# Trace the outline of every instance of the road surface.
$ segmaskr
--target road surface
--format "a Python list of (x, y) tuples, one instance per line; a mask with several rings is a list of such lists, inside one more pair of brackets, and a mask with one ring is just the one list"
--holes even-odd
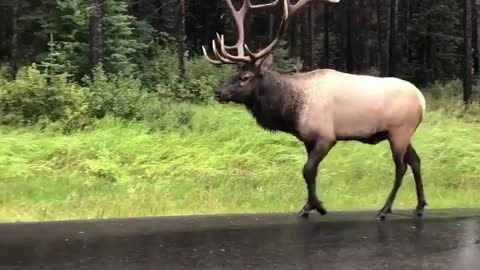
[(480, 210), (470, 209), (451, 209), (447, 210), (429, 210), (423, 219), (417, 219), (407, 211), (398, 212), (385, 221), (376, 221), (374, 212), (332, 212), (326, 216), (312, 215), (309, 220), (300, 219), (293, 213), (284, 214), (176, 217), (33, 223), (0, 224), (0, 270), (22, 269), (49, 270), (65, 269), (72, 270), (109, 270), (158, 269), (177, 270), (182, 269), (207, 270), (259, 269), (263, 270), (318, 269), (370, 269), (386, 269), (390, 270), (403, 269), (480, 270)]

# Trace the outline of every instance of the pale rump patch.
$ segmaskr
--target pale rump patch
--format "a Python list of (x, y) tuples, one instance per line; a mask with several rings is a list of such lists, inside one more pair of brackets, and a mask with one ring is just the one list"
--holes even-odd
[(422, 94), (420, 90), (417, 89), (417, 93), (419, 100), (422, 110), (422, 118), (424, 118), (426, 113), (426, 101), (423, 94)]

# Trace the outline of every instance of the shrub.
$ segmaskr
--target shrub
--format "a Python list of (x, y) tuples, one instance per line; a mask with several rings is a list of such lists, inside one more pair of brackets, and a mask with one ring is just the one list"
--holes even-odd
[(190, 59), (186, 62), (186, 75), (187, 79), (191, 79), (205, 77), (211, 79), (216, 85), (223, 84), (229, 81), (233, 75), (236, 67), (229, 65), (215, 66), (210, 63), (203, 57), (199, 57)]
[(5, 125), (31, 125), (41, 122), (60, 122), (64, 124), (65, 131), (80, 128), (90, 123), (89, 107), (85, 94), (85, 89), (75, 84), (68, 81), (65, 74), (48, 77), (40, 72), (35, 65), (21, 69), (16, 80), (6, 81), (0, 88), (0, 122)]
[(230, 66), (215, 67), (202, 58), (197, 58), (186, 61), (186, 75), (184, 79), (180, 78), (176, 69), (168, 71), (164, 73), (165, 79), (157, 85), (156, 90), (160, 98), (166, 101), (171, 102), (207, 103), (211, 98), (215, 90), (220, 86), (229, 80), (233, 73), (233, 68)]
[(434, 98), (439, 99), (461, 99), (461, 96), (463, 92), (463, 85), (461, 80), (457, 79), (456, 80), (452, 80), (445, 83), (436, 82), (432, 85), (424, 90), (424, 91), (430, 95)]
[(5, 84), (7, 83), (8, 79), (10, 76), (9, 71), (9, 67), (6, 65), (0, 65), (0, 87)]
[[(437, 111), (443, 116), (461, 119), (468, 122), (480, 122), (480, 102), (474, 94), (472, 104), (466, 107), (463, 101), (463, 82), (458, 79), (444, 83), (436, 82), (428, 88), (422, 90), (426, 96), (427, 102), (427, 107), (429, 111)], [(473, 86), (473, 93), (477, 93), (480, 86), (479, 82), (475, 82)]]
[(187, 103), (180, 103), (172, 104), (161, 101), (157, 99), (152, 99), (146, 103), (143, 112), (143, 118), (149, 126), (151, 131), (155, 132), (164, 131), (188, 131), (192, 129), (192, 122), (194, 114), (193, 106)]
[(109, 74), (104, 72), (101, 66), (95, 70), (93, 79), (85, 78), (86, 85), (88, 86), (88, 98), (91, 105), (92, 111), (96, 118), (102, 118), (108, 115), (128, 120), (137, 120), (141, 118), (142, 108), (148, 96), (143, 88), (140, 80), (135, 78), (131, 75), (125, 75), (121, 73), (117, 74)]
[(203, 103), (207, 103), (211, 98), (214, 91), (219, 85), (219, 79), (210, 75), (208, 76), (204, 76), (188, 78), (181, 80), (179, 76), (173, 76), (165, 81), (157, 85), (157, 93), (159, 98), (167, 102), (178, 102)]
[(297, 57), (293, 59), (288, 57), (288, 50), (286, 49), (280, 48), (275, 50), (273, 54), (274, 60), (275, 70), (281, 73), (288, 73), (297, 72), (301, 71), (303, 67), (303, 63), (301, 59)]
[[(139, 63), (139, 76), (144, 86), (148, 89), (155, 89), (157, 85), (172, 75), (178, 73), (178, 66), (176, 54), (173, 45), (152, 45), (135, 61)], [(170, 39), (169, 35), (161, 32), (157, 34), (160, 36), (156, 42), (164, 43), (168, 43)]]

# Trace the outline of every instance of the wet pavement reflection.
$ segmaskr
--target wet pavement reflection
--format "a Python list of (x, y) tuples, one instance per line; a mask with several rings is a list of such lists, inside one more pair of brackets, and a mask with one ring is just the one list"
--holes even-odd
[(383, 222), (375, 220), (373, 212), (331, 213), (326, 217), (316, 217), (303, 221), (293, 214), (217, 216), (209, 217), (179, 217), (43, 223), (0, 224), (0, 269), (106, 269), (209, 269), (355, 269), (461, 269), (480, 270), (480, 210), (453, 210), (428, 211), (424, 219), (415, 219), (408, 211)]

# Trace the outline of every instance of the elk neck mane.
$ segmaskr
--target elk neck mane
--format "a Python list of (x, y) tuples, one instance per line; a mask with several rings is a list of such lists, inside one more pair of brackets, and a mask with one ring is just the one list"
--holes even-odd
[(298, 133), (297, 126), (301, 110), (304, 103), (304, 96), (302, 92), (295, 88), (295, 85), (290, 76), (286, 74), (281, 74), (274, 71), (264, 71), (263, 77), (254, 94), (250, 100), (245, 103), (246, 107), (256, 120), (260, 127), (270, 131), (281, 131), (297, 135)]

